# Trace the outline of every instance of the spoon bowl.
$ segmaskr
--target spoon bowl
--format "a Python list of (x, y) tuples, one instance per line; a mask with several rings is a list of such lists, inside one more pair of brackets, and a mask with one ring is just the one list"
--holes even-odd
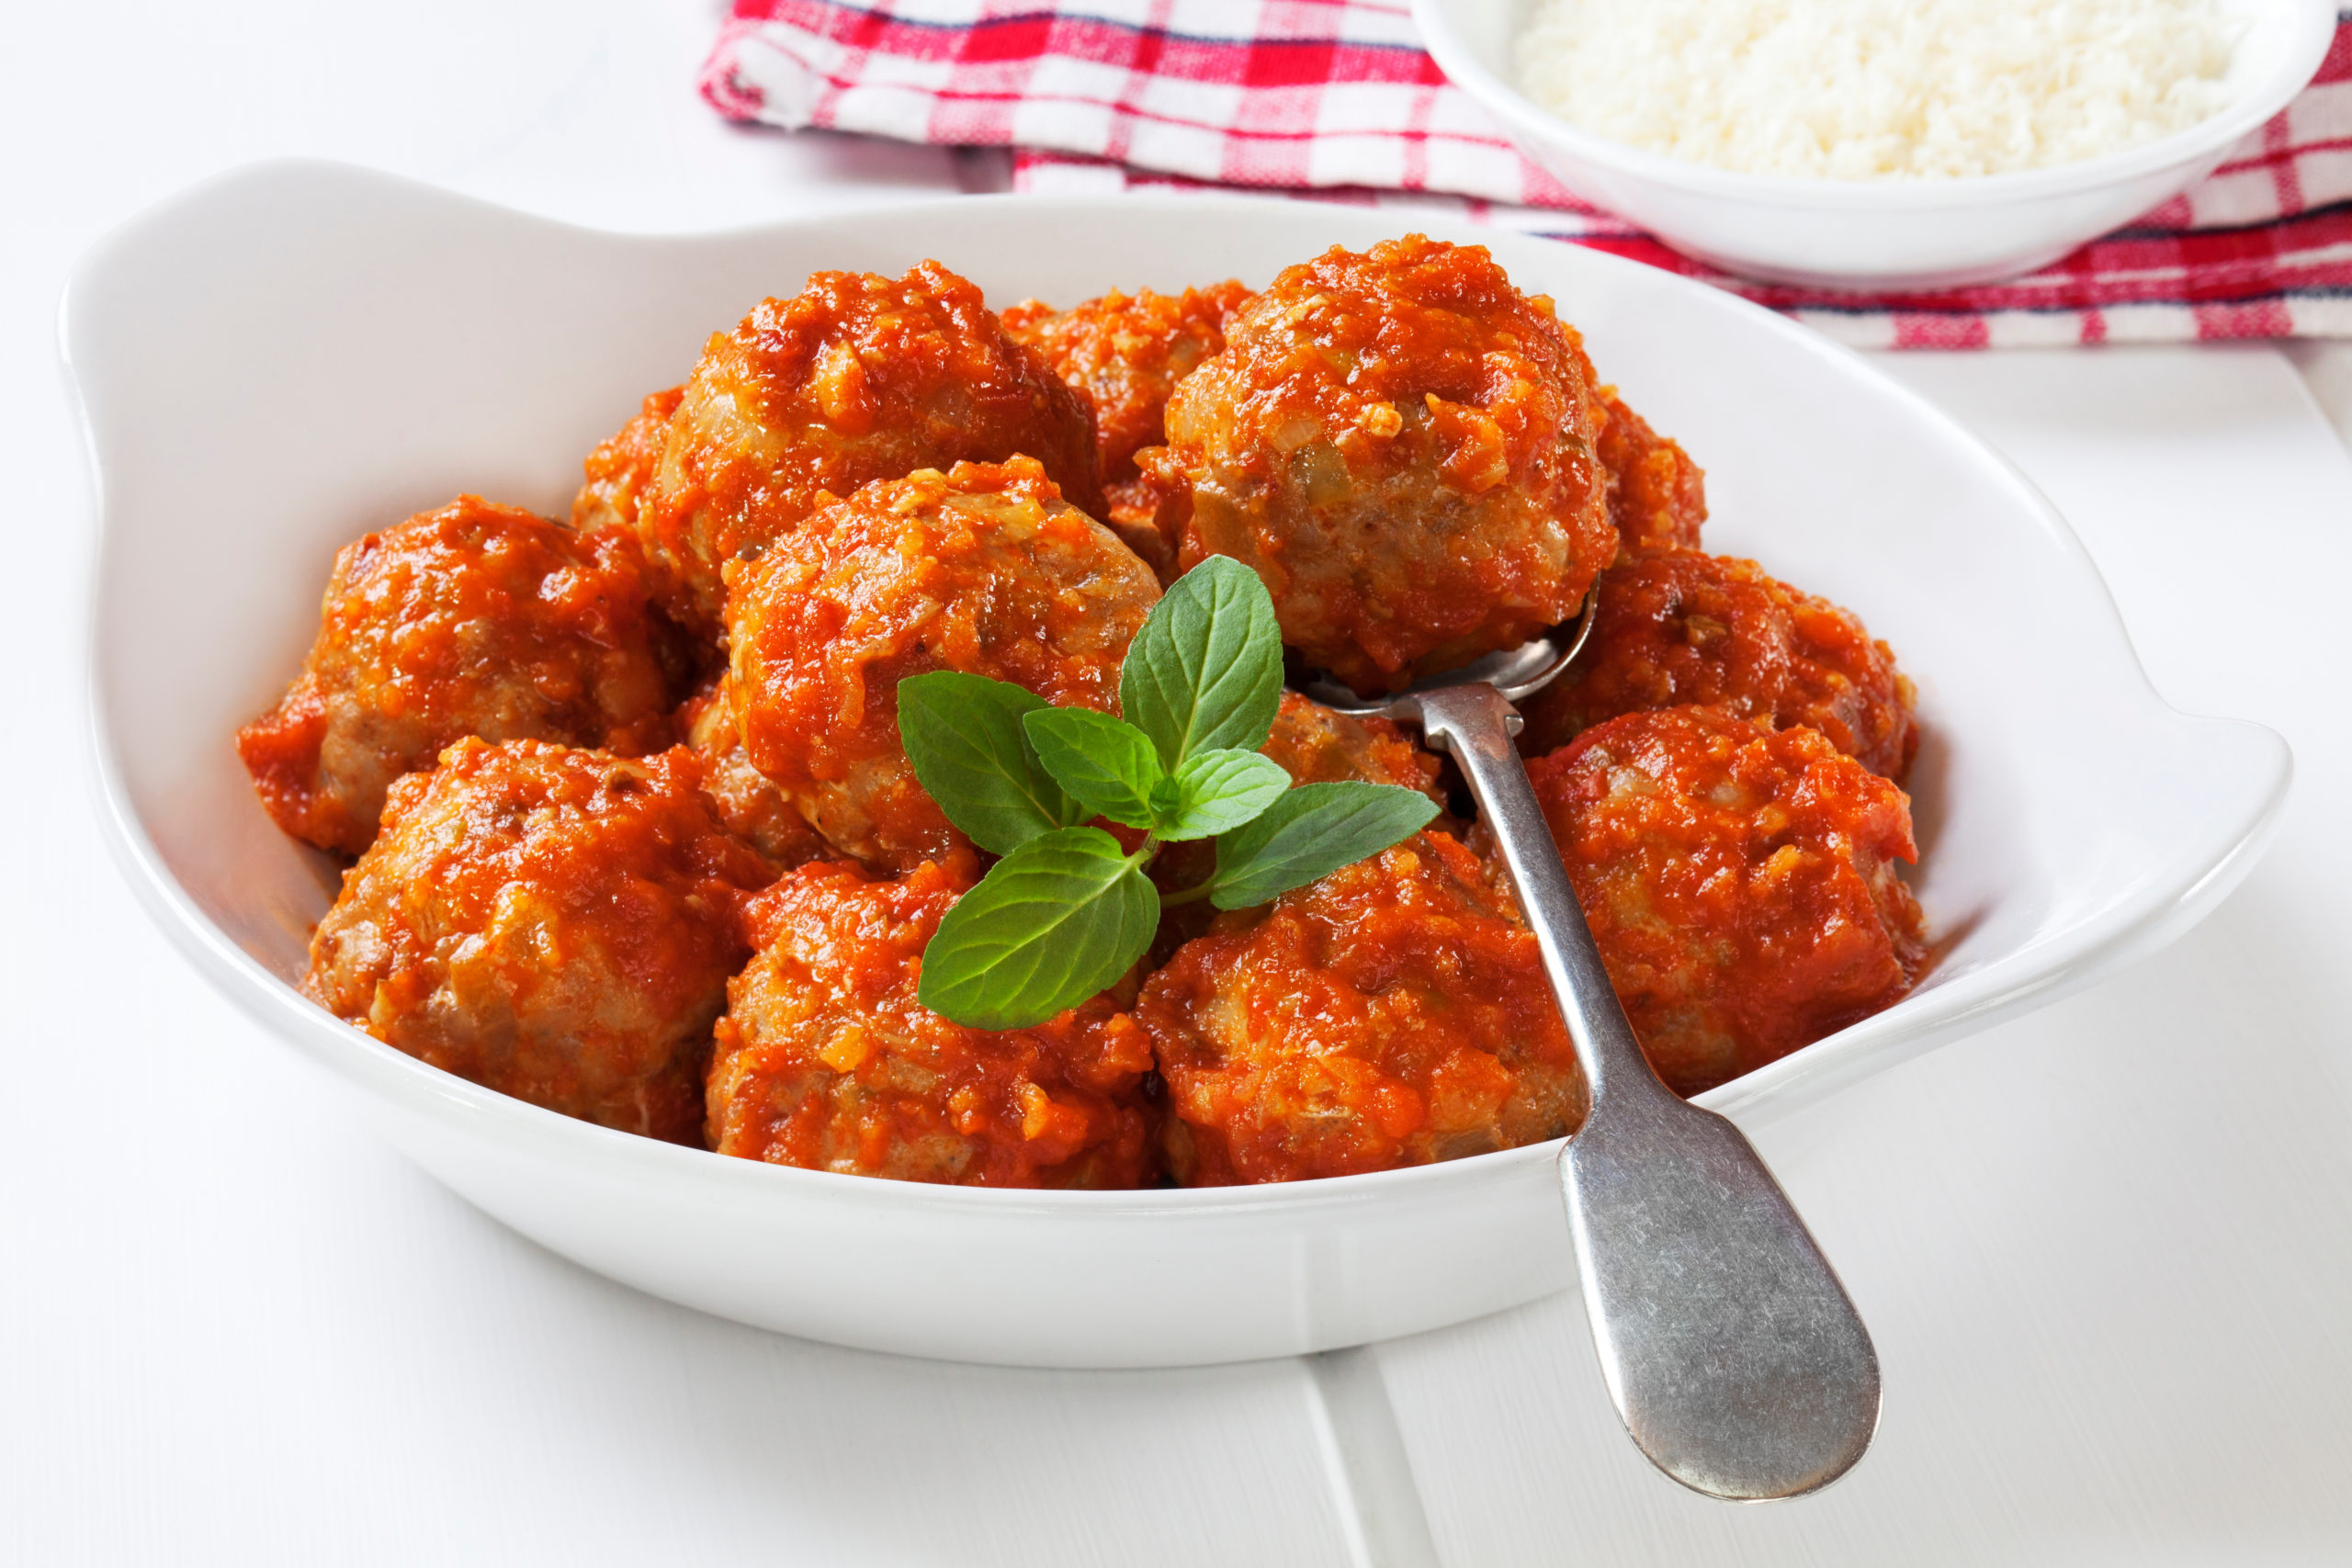
[(1447, 687), (1469, 683), (1487, 683), (1514, 704), (1535, 693), (1566, 669), (1580, 653), (1590, 635), (1597, 609), (1597, 589), (1587, 594), (1577, 615), (1535, 639), (1483, 656), (1456, 669), (1435, 675), (1386, 697), (1365, 698), (1325, 671), (1309, 671), (1295, 688), (1324, 705), (1354, 716), (1395, 716), (1388, 711), (1403, 699)]

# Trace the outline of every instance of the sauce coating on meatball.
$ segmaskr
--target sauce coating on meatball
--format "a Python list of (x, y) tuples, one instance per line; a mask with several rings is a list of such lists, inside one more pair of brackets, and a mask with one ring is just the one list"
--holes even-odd
[(1706, 513), (1702, 470), (1675, 441), (1658, 434), (1645, 419), (1623, 403), (1613, 388), (1603, 388), (1600, 394), (1605, 421), (1597, 442), (1597, 453), (1609, 476), (1609, 512), (1619, 536), (1619, 563), (1676, 550), (1698, 550)]
[(461, 738), (553, 739), (636, 754), (671, 744), (666, 676), (654, 649), (642, 581), (629, 542), (611, 534), (580, 536), (530, 513), (469, 496), (348, 545), (338, 553), (322, 605), (319, 634), (301, 672), (275, 710), (239, 732), (236, 745), (264, 805), (283, 830), (324, 849), (357, 854), (374, 840), (388, 788), (399, 775), (431, 765), (444, 748)]
[(730, 985), (707, 1089), (708, 1141), (719, 1153), (805, 1168), (919, 1181), (1006, 1187), (1136, 1187), (1148, 1174), (1150, 1113), (1141, 1085), (1153, 1061), (1136, 1021), (1106, 993), (1035, 1027), (997, 1032), (966, 1028), (926, 1010), (915, 999), (923, 947), (969, 882), (962, 874), (927, 863), (895, 880), (872, 880), (853, 865), (832, 863), (802, 866), (752, 902), (756, 957)]
[(901, 871), (969, 848), (916, 780), (899, 737), (896, 688), (901, 679), (939, 669), (979, 674), (1022, 685), (1051, 704), (1115, 712), (1121, 660), (1160, 592), (1151, 570), (1103, 526), (1064, 502), (1037, 462), (1021, 457), (1001, 465), (959, 464), (947, 475), (931, 469), (869, 485), (735, 570), (729, 609), (733, 671), (746, 754), (833, 847), (878, 866)]
[(740, 935), (741, 897), (769, 881), (774, 869), (713, 819), (691, 754), (682, 748), (639, 760), (526, 740), (494, 746), (467, 739), (447, 750), (437, 771), (410, 774), (393, 786), (380, 838), (346, 874), (339, 898), (314, 932), (304, 991), (331, 1011), (394, 1048), (498, 1091), (602, 1125), (678, 1142), (700, 1143), (703, 1076), (727, 981), (749, 953)]
[(613, 435), (598, 445), (583, 461), (583, 482), (574, 500), (571, 518), (573, 530), (584, 533), (607, 528), (634, 534), (644, 498), (652, 483), (665, 446), (670, 420), (682, 401), (685, 389), (683, 385), (647, 395), (638, 412)]
[(1284, 691), (1263, 753), (1288, 771), (1295, 784), (1361, 782), (1415, 789), (1443, 807), (1445, 800), (1437, 784), (1440, 760), (1386, 717), (1349, 716), (1293, 692)]
[(1000, 461), (1022, 453), (1037, 460), (1080, 509), (1100, 515), (1091, 417), (1082, 401), (1031, 353), (1011, 339), (972, 283), (928, 260), (895, 281), (868, 274), (818, 272), (797, 297), (761, 302), (732, 333), (714, 335), (684, 388), (639, 527), (659, 602), (683, 626), (701, 633), (717, 629), (723, 610), (722, 566), (796, 530), (826, 495), (844, 496), (866, 482), (964, 460)]
[(1226, 348), (1177, 384), (1165, 411), (1169, 446), (1148, 466), (1182, 492), (1183, 568), (1216, 553), (1242, 559), (1267, 582), (1287, 644), (1363, 692), (1385, 691), (1529, 638), (1568, 616), (1619, 547), (1607, 510), (1607, 476), (1593, 449), (1602, 419), (1582, 353), (1546, 299), (1520, 294), (1486, 250), (1409, 237), (1358, 254), (1340, 249), (1286, 271), (1226, 324)]
[(1583, 1120), (1586, 1086), (1538, 957), (1535, 940), (1469, 850), (1443, 832), (1426, 831), (1260, 908), (1226, 914), (1146, 983), (1136, 1013), (1151, 1036), (1173, 1113), (1164, 1131), (1171, 1172), (1187, 1186), (1285, 1180), (1377, 1170), (1481, 1153), (1566, 1134)]
[(1238, 281), (1228, 281), (1170, 297), (1145, 288), (1131, 296), (1115, 290), (1060, 312), (1032, 299), (1005, 310), (1002, 318), (1011, 335), (1031, 347), (1090, 405), (1095, 417), (1097, 462), (1109, 509), (1105, 521), (1167, 581), (1173, 581), (1177, 539), (1161, 530), (1162, 512), (1157, 492), (1140, 475), (1134, 457), (1137, 450), (1164, 444), (1164, 408), (1175, 383), (1224, 347), (1223, 323), (1252, 297)]
[(1916, 860), (1907, 797), (1894, 785), (1841, 753), (1816, 731), (1799, 728), (1772, 731), (1713, 707), (1684, 706), (1623, 716), (1589, 729), (1572, 745), (1531, 764), (1530, 774), (1615, 989), (1654, 1067), (1673, 1089), (1689, 1096), (1744, 1074), (1892, 1005), (1909, 990), (1926, 959), (1919, 908), (1894, 864)]
[(782, 869), (830, 855), (830, 848), (775, 784), (752, 767), (744, 753), (729, 677), (721, 674), (680, 709), (679, 722), (703, 772), (702, 786), (723, 824), (759, 850)]
[(1697, 703), (1722, 707), (1736, 716), (1818, 729), (1838, 750), (1898, 784), (1905, 777), (1918, 744), (1914, 692), (1885, 643), (1875, 641), (1853, 614), (1770, 578), (1754, 561), (1688, 552), (1675, 552), (1616, 567), (1601, 577), (1594, 631), (1577, 660), (1550, 685), (1521, 705), (1527, 720), (1520, 749), (1531, 757), (1555, 750), (1591, 726), (1621, 714)]

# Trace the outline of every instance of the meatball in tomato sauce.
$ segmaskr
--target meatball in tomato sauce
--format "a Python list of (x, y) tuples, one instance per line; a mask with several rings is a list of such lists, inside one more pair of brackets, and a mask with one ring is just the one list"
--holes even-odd
[(1415, 789), (1443, 807), (1445, 799), (1437, 785), (1440, 760), (1390, 720), (1376, 716), (1355, 717), (1285, 690), (1263, 752), (1284, 768), (1295, 784), (1361, 782)]
[(1003, 321), (1013, 337), (1028, 345), (1090, 404), (1095, 418), (1097, 465), (1109, 505), (1106, 520), (1166, 581), (1172, 581), (1177, 540), (1161, 530), (1165, 512), (1153, 487), (1142, 479), (1135, 459), (1137, 450), (1164, 444), (1164, 409), (1174, 384), (1224, 347), (1223, 322), (1251, 298), (1248, 289), (1231, 280), (1170, 297), (1147, 288), (1130, 296), (1115, 290), (1060, 312), (1033, 299), (1004, 311)]
[(1550, 685), (1521, 705), (1527, 720), (1520, 749), (1530, 756), (1554, 750), (1593, 725), (1624, 713), (1694, 704), (1720, 706), (1736, 716), (1811, 728), (1876, 773), (1901, 783), (1919, 744), (1912, 686), (1884, 642), (1875, 641), (1853, 614), (1768, 577), (1753, 561), (1688, 552), (1674, 552), (1619, 566), (1601, 577), (1594, 630), (1579, 658)]
[(916, 780), (898, 733), (897, 683), (910, 675), (949, 669), (1020, 684), (1050, 704), (1115, 712), (1121, 660), (1160, 592), (1151, 570), (1102, 525), (1067, 503), (1039, 464), (1023, 457), (1001, 465), (964, 464), (872, 484), (821, 512), (756, 560), (736, 564), (729, 609), (734, 687), (747, 757), (837, 850), (880, 867), (900, 871), (969, 849)]
[(922, 950), (968, 883), (961, 874), (928, 863), (896, 879), (877, 880), (844, 863), (805, 865), (755, 898), (750, 912), (757, 955), (730, 986), (707, 1086), (708, 1143), (720, 1153), (804, 1168), (918, 1181), (1003, 1187), (1124, 1188), (1140, 1185), (1148, 1169), (1150, 1110), (1142, 1087), (1153, 1059), (1141, 1028), (1106, 994), (1031, 1028), (992, 1032), (963, 1027), (916, 1001)]
[(1421, 1164), (1565, 1135), (1583, 1120), (1585, 1084), (1531, 935), (1508, 894), (1494, 886), (1479, 859), (1446, 833), (1426, 831), (1256, 909), (1227, 913), (1147, 981), (1136, 1008), (1165, 1077), (1170, 1118), (1163, 1130), (1170, 1170), (1185, 1185), (1212, 1185), (1334, 1176)]
[(1902, 791), (1806, 728), (1772, 730), (1711, 706), (1684, 706), (1620, 716), (1584, 732), (1575, 743), (1530, 765), (1532, 780), (1615, 989), (1655, 1069), (1678, 1093), (1693, 1094), (1748, 1072), (1887, 1007), (1905, 994), (1924, 965), (1920, 909), (1894, 866), (1917, 860), (1907, 801)]
[(797, 297), (763, 301), (735, 330), (712, 338), (670, 421), (655, 480), (637, 525), (662, 605), (681, 625), (701, 633), (717, 630), (724, 604), (723, 566), (795, 531), (821, 502), (871, 481), (968, 459), (996, 461), (1024, 454), (1039, 462), (1077, 506), (1100, 515), (1091, 415), (1077, 394), (1005, 332), (973, 284), (933, 262), (922, 263), (896, 281), (869, 274), (818, 272)]
[(1486, 251), (1411, 237), (1355, 254), (1340, 248), (1285, 272), (1225, 324), (1225, 349), (1178, 383), (1166, 406), (1167, 450), (1150, 459), (1156, 482), (1175, 487), (1187, 508), (1180, 561), (1186, 569), (1210, 554), (1232, 555), (1256, 570), (1271, 590), (1285, 641), (1362, 692), (1385, 691), (1529, 638), (1569, 615), (1619, 547), (1608, 513), (1608, 479), (1593, 447), (1602, 417), (1583, 354), (1545, 299), (1521, 294)]
[(611, 437), (599, 444), (583, 462), (583, 483), (575, 497), (571, 516), (572, 528), (584, 533), (609, 528), (635, 535), (642, 504), (653, 482), (666, 442), (670, 420), (683, 400), (685, 388), (679, 386), (646, 396), (638, 412)]
[(740, 933), (742, 897), (772, 879), (773, 867), (714, 820), (692, 755), (681, 748), (640, 760), (526, 740), (494, 746), (469, 739), (450, 748), (435, 771), (407, 775), (392, 787), (381, 836), (345, 875), (339, 898), (314, 932), (304, 990), (331, 1011), (394, 1048), (489, 1088), (602, 1125), (683, 1143), (700, 1142), (703, 1076), (728, 980), (749, 954)]
[(1658, 434), (1618, 397), (1614, 388), (1603, 388), (1600, 393), (1604, 421), (1595, 447), (1609, 479), (1609, 514), (1618, 535), (1619, 563), (1677, 550), (1697, 550), (1706, 513), (1702, 470), (1676, 442)]
[(721, 821), (783, 869), (828, 855), (830, 848), (773, 782), (752, 766), (745, 754), (729, 677), (721, 674), (680, 709), (679, 720), (702, 771), (702, 786)]
[(389, 786), (403, 773), (431, 765), (444, 748), (462, 738), (558, 740), (635, 754), (671, 744), (668, 685), (632, 546), (616, 535), (578, 536), (527, 512), (464, 495), (449, 505), (364, 537), (338, 553), (322, 604), (320, 632), (301, 672), (275, 710), (240, 731), (236, 744), (264, 804), (283, 830), (324, 849), (356, 854), (374, 840)]

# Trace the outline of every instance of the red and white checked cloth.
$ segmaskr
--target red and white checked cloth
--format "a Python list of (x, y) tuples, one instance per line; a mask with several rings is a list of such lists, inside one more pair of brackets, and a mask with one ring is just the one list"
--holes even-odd
[(1881, 297), (1811, 291), (1724, 277), (1577, 199), (1518, 153), (1481, 107), (1448, 83), (1421, 48), (1403, 0), (738, 0), (701, 78), (705, 96), (727, 116), (793, 129), (814, 127), (933, 143), (1014, 147), (1016, 189), (1063, 192), (1219, 185), (1395, 208), (1400, 220), (1440, 211), (1610, 250), (1738, 291), (1859, 346), (1947, 348), (2352, 334), (2352, 11), (2312, 85), (2190, 192), (2042, 271), (1998, 285)]

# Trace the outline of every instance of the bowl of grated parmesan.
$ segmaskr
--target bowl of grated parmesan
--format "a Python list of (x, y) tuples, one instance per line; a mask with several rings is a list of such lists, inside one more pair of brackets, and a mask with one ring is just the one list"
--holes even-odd
[(1494, 113), (1523, 152), (1577, 193), (1703, 262), (1764, 280), (1846, 288), (1923, 288), (1988, 281), (2037, 268), (2156, 207), (2207, 175), (2312, 80), (2335, 37), (2335, 0), (1412, 0), (1422, 39), (1444, 73)]

